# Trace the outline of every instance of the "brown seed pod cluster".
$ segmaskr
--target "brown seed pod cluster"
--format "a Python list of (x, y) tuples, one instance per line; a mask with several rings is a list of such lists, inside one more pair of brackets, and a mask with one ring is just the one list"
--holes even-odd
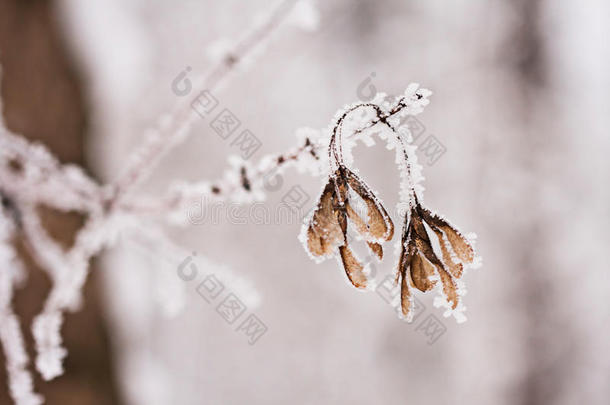
[[(462, 277), (464, 266), (473, 263), (475, 256), (474, 249), (468, 240), (454, 227), (445, 220), (421, 206), (415, 198), (415, 203), (405, 218), (396, 281), (401, 283), (401, 307), (403, 315), (408, 316), (411, 310), (412, 304), (410, 287), (414, 287), (423, 292), (431, 290), (440, 278), (443, 292), (452, 309), (456, 309), (459, 301), (459, 296), (456, 280)], [(433, 234), (437, 241), (441, 252), (440, 257), (436, 253), (429, 234)]]
[[(380, 242), (388, 241), (393, 237), (394, 226), (385, 209), (365, 183), (354, 173), (345, 166), (340, 165), (325, 186), (307, 229), (306, 240), (308, 250), (313, 256), (322, 257), (333, 255), (337, 249), (349, 280), (357, 288), (367, 288), (367, 280), (362, 263), (355, 257), (348, 244), (347, 233), (348, 221), (365, 240), (371, 252), (381, 260), (383, 256), (383, 249)], [(366, 205), (366, 218), (362, 217), (358, 211), (351, 205), (350, 190), (361, 198)]]
[[(403, 176), (409, 185), (409, 208), (405, 214), (396, 279), (396, 283), (400, 283), (401, 312), (409, 320), (413, 304), (412, 287), (426, 293), (440, 283), (448, 308), (455, 310), (459, 305), (460, 291), (457, 281), (462, 277), (465, 267), (475, 262), (475, 253), (471, 242), (447, 221), (421, 205), (411, 175), (411, 167), (405, 143), (389, 119), (408, 105), (408, 100), (401, 98), (394, 107), (385, 113), (376, 103), (358, 104), (346, 110), (338, 119), (330, 139), (328, 154), (331, 167), (331, 172), (312, 215), (305, 225), (303, 235), (306, 248), (315, 260), (338, 255), (349, 280), (356, 288), (365, 289), (368, 284), (364, 266), (354, 255), (348, 244), (348, 225), (365, 241), (369, 249), (379, 260), (383, 259), (383, 243), (392, 240), (395, 226), (379, 199), (359, 176), (347, 167), (343, 159), (341, 140), (342, 123), (347, 115), (361, 108), (371, 108), (377, 117), (364, 126), (363, 130), (378, 125), (384, 125), (393, 132), (397, 141), (397, 153), (405, 163), (400, 165)], [(416, 100), (422, 99), (420, 95), (415, 93)], [(360, 134), (362, 130), (356, 130), (354, 134)], [(355, 206), (365, 208), (356, 210)]]

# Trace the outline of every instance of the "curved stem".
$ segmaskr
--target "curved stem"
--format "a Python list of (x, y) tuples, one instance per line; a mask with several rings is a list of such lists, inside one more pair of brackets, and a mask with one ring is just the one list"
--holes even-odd
[[(337, 121), (333, 130), (329, 144), (328, 156), (331, 173), (333, 173), (342, 166), (344, 166), (343, 157), (343, 144), (342, 131), (344, 122), (349, 114), (361, 108), (372, 107), (378, 117), (367, 125), (354, 131), (350, 136), (356, 135), (361, 133), (365, 130), (371, 128), (380, 123), (386, 125), (393, 133), (396, 137), (401, 147), (409, 181), (409, 203), (412, 207), (418, 205), (418, 200), (417, 195), (412, 177), (411, 166), (405, 142), (393, 126), (388, 122), (388, 118), (401, 111), (407, 106), (403, 96), (391, 110), (386, 113), (377, 105), (372, 103), (362, 103), (354, 105), (345, 111)], [(338, 194), (338, 186), (335, 180), (335, 187)]]
[[(361, 108), (366, 107), (372, 107), (378, 111), (378, 116), (381, 110), (377, 105), (370, 103), (361, 103), (353, 106), (346, 110), (338, 120), (333, 129), (333, 133), (330, 140), (329, 147), (329, 161), (331, 168), (331, 172), (333, 169), (333, 162), (330, 156), (334, 156), (335, 160), (334, 162), (337, 166), (341, 166), (343, 163), (342, 132), (342, 128), (345, 118), (351, 113)], [(359, 129), (358, 133), (362, 131)], [(338, 138), (338, 144), (337, 141), (337, 136)]]

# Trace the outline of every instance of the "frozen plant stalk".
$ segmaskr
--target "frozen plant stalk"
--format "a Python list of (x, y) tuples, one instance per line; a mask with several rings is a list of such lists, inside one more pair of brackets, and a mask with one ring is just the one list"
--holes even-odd
[[(44, 399), (33, 391), (32, 377), (27, 369), (28, 357), (18, 319), (11, 306), (13, 291), (23, 280), (24, 272), (12, 245), (12, 240), (17, 231), (35, 262), (49, 275), (52, 286), (41, 313), (36, 316), (31, 328), (36, 347), (36, 369), (46, 381), (63, 374), (63, 359), (67, 356), (60, 334), (65, 312), (78, 310), (82, 300), (82, 288), (88, 276), (90, 259), (103, 250), (117, 244), (119, 236), (127, 234), (145, 235), (155, 244), (154, 249), (165, 248), (169, 251), (178, 251), (164, 235), (150, 230), (158, 228), (151, 219), (170, 222), (174, 213), (189, 204), (189, 197), (205, 188), (216, 200), (247, 201), (260, 197), (253, 187), (262, 183), (264, 172), (275, 168), (280, 169), (299, 164), (310, 156), (316, 158), (316, 146), (306, 139), (303, 145), (279, 156), (267, 156), (248, 173), (243, 165), (235, 167), (237, 174), (230, 170), (225, 178), (213, 182), (205, 181), (173, 187), (164, 196), (144, 194), (137, 186), (151, 176), (157, 163), (186, 138), (197, 114), (186, 99), (162, 119), (157, 127), (147, 132), (141, 146), (131, 154), (121, 176), (113, 183), (101, 184), (91, 177), (79, 166), (62, 163), (41, 144), (31, 142), (9, 130), (4, 121), (0, 99), (0, 341), (5, 356), (11, 395), (16, 405), (39, 405)], [(192, 81), (199, 90), (215, 90), (221, 82), (225, 82), (236, 69), (255, 60), (261, 49), (286, 21), (311, 29), (317, 26), (317, 10), (306, 0), (282, 0), (267, 16), (250, 28), (204, 76)], [(74, 244), (67, 250), (62, 249), (42, 225), (38, 210), (42, 206), (65, 212), (79, 212), (87, 218), (85, 224), (77, 233)], [(299, 5), (295, 16), (294, 5)]]
[[(429, 102), (428, 98), (431, 92), (412, 83), (403, 94), (390, 103), (384, 101), (385, 95), (380, 94), (371, 102), (351, 105), (340, 111), (330, 133), (328, 145), (328, 154), (330, 173), (314, 211), (304, 226), (301, 237), (307, 251), (317, 262), (329, 257), (338, 257), (350, 282), (357, 288), (364, 289), (368, 284), (365, 267), (349, 248), (347, 234), (349, 224), (366, 243), (369, 249), (379, 260), (383, 259), (383, 243), (391, 240), (394, 232), (394, 226), (380, 200), (354, 171), (346, 166), (352, 161), (350, 150), (357, 135), (370, 143), (371, 128), (381, 126), (383, 131), (379, 135), (388, 142), (388, 149), (396, 149), (396, 159), (401, 175), (401, 204), (407, 206), (400, 243), (396, 282), (401, 284), (401, 313), (407, 320), (411, 320), (413, 302), (411, 289), (415, 288), (423, 292), (431, 291), (440, 282), (441, 300), (436, 300), (435, 305), (447, 307), (446, 315), (453, 314), (459, 323), (465, 320), (463, 313), (464, 307), (460, 299), (465, 290), (459, 282), (466, 268), (478, 263), (473, 246), (472, 238), (468, 239), (446, 220), (424, 207), (419, 196), (424, 189), (418, 184), (421, 178), (414, 153), (415, 148), (409, 145), (411, 137), (408, 129), (399, 122), (402, 116), (419, 114)], [(343, 140), (343, 130), (347, 122), (351, 132)], [(431, 238), (436, 238), (441, 252), (435, 251)], [(356, 209), (353, 200), (364, 204), (362, 210)]]

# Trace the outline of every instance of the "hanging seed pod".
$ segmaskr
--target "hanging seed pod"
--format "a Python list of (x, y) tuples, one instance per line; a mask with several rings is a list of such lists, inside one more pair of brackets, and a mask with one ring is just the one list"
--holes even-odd
[[(357, 288), (366, 288), (367, 280), (362, 263), (356, 257), (349, 247), (347, 233), (349, 224), (366, 242), (369, 248), (379, 258), (383, 257), (383, 250), (378, 241), (386, 241), (392, 238), (394, 226), (387, 212), (373, 193), (357, 175), (344, 166), (340, 166), (329, 178), (322, 192), (312, 216), (306, 225), (306, 247), (311, 255), (318, 258), (333, 256), (338, 253), (347, 276), (351, 283)], [(350, 191), (358, 195), (367, 205), (366, 220), (360, 216), (351, 204)]]
[(444, 299), (442, 304), (452, 310), (458, 321), (465, 319), (461, 313), (464, 307), (459, 307), (461, 290), (458, 281), (463, 276), (465, 268), (478, 262), (472, 243), (447, 221), (420, 205), (418, 194), (424, 189), (417, 185), (421, 178), (412, 147), (408, 146), (410, 136), (407, 126), (394, 127), (395, 118), (419, 113), (428, 102), (429, 91), (413, 84), (386, 110), (373, 102), (353, 105), (347, 108), (339, 115), (331, 134), (328, 151), (331, 173), (316, 206), (313, 214), (303, 228), (304, 241), (307, 250), (315, 260), (338, 256), (351, 283), (358, 288), (365, 288), (368, 283), (364, 267), (349, 247), (347, 233), (349, 227), (365, 241), (370, 253), (380, 260), (384, 258), (383, 243), (393, 239), (394, 226), (384, 207), (365, 182), (344, 163), (342, 138), (343, 122), (350, 113), (360, 110), (358, 117), (367, 117), (363, 110), (374, 113), (347, 135), (367, 137), (366, 131), (378, 125), (390, 130), (378, 135), (387, 142), (389, 149), (395, 149), (401, 177), (400, 202), (409, 208), (404, 215), (396, 280), (400, 284), (401, 312), (408, 319), (412, 316), (413, 298), (411, 288), (427, 292), (438, 286)]
[[(397, 280), (402, 279), (401, 290), (413, 287), (423, 292), (429, 291), (436, 284), (435, 275), (435, 269), (441, 282), (443, 292), (452, 309), (456, 309), (459, 302), (459, 297), (456, 280), (461, 277), (463, 266), (472, 263), (474, 259), (474, 249), (466, 238), (455, 228), (446, 221), (423, 207), (417, 202), (405, 219), (400, 257), (397, 276)], [(407, 297), (400, 302), (403, 315), (409, 316), (411, 309), (410, 292), (402, 292), (401, 297)], [(431, 229), (433, 234), (437, 239), (442, 253), (440, 258), (435, 252), (426, 226)]]

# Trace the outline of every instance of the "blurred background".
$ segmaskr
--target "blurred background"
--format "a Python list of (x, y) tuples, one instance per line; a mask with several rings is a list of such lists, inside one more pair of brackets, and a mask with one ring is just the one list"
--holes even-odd
[[(325, 128), (341, 106), (365, 98), (373, 89), (397, 96), (413, 81), (433, 91), (430, 105), (417, 117), (419, 158), (424, 168), (427, 206), (447, 216), (465, 232), (476, 232), (483, 266), (466, 274), (468, 321), (460, 325), (432, 305), (432, 294), (417, 296), (425, 308), (413, 324), (402, 323), (380, 293), (360, 293), (346, 284), (344, 272), (334, 260), (317, 265), (309, 259), (297, 238), (300, 223), (219, 220), (166, 229), (171, 239), (187, 253), (167, 252), (126, 237), (97, 260), (86, 288), (84, 310), (67, 317), (64, 334), (69, 352), (65, 375), (49, 383), (35, 382), (50, 404), (321, 404), (344, 403), (431, 404), (607, 404), (610, 397), (610, 285), (608, 273), (610, 149), (610, 49), (604, 42), (610, 34), (610, 3), (598, 0), (583, 3), (534, 0), (471, 2), (467, 1), (337, 0), (300, 6), (300, 19), (285, 22), (263, 50), (213, 92), (222, 107), (230, 110), (262, 143), (252, 161), (266, 154), (282, 152), (298, 144), (294, 131), (301, 127)], [(174, 84), (178, 75), (202, 75), (212, 66), (217, 55), (278, 3), (273, 1), (83, 1), (72, 0), (38, 1), (0, 0), (0, 59), (3, 68), (2, 93), (7, 124), (14, 131), (47, 144), (63, 161), (82, 164), (101, 181), (113, 181), (151, 126), (179, 100)], [(208, 119), (198, 122), (187, 141), (166, 157), (144, 189), (159, 194), (175, 180), (217, 179), (228, 168), (227, 156), (238, 153), (236, 146), (216, 135)], [(357, 167), (391, 208), (397, 203), (398, 177), (392, 154), (382, 146), (355, 149)], [(266, 204), (272, 211), (296, 188), (312, 207), (322, 180), (289, 169), (269, 191)], [(42, 272), (33, 268), (29, 284), (17, 294), (15, 307), (28, 326), (50, 286)], [(69, 245), (83, 218), (52, 212), (45, 217), (52, 234)], [(234, 276), (221, 297), (208, 303), (196, 289), (217, 267)], [(240, 319), (230, 325), (216, 309), (230, 291), (248, 307)], [(252, 313), (267, 329), (253, 344), (238, 325)], [(198, 270), (195, 280), (181, 280), (176, 269), (190, 254)], [(375, 279), (380, 282), (395, 270), (393, 254), (375, 267)], [(9, 403), (3, 374), (0, 403)]]

